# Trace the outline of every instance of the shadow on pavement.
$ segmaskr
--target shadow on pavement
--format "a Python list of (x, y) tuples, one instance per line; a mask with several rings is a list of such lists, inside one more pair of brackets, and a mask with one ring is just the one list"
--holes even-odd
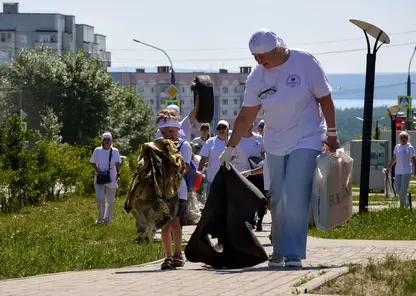
[(290, 272), (293, 271), (308, 270), (312, 271), (317, 270), (337, 268), (342, 267), (338, 265), (319, 265), (317, 266), (305, 266), (302, 268), (296, 268), (274, 267), (266, 267), (268, 266), (246, 268), (246, 269), (214, 269), (208, 266), (201, 266), (198, 268), (191, 268), (171, 270), (163, 271), (159, 269), (153, 269), (126, 271), (115, 272), (114, 274), (130, 274), (151, 273), (155, 273), (171, 271), (171, 272), (178, 271), (210, 271), (215, 272), (219, 274), (233, 274), (255, 272), (259, 272), (282, 271), (286, 271)]

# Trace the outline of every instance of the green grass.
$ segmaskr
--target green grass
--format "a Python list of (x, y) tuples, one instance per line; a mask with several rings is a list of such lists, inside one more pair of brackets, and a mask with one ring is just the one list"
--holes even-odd
[[(369, 195), (369, 199), (368, 197), (369, 203), (374, 202), (383, 203), (398, 202), (400, 198), (396, 197), (390, 198), (385, 198), (384, 194), (376, 194), (374, 195)], [(359, 195), (353, 195), (353, 201), (359, 201)]]
[(55, 272), (129, 266), (157, 260), (163, 257), (164, 252), (160, 242), (146, 243), (139, 244), (135, 242), (136, 236), (134, 217), (123, 210), (124, 200), (117, 199), (114, 206), (113, 224), (106, 226), (95, 226), (96, 213), (95, 198), (73, 198), (63, 202), (49, 202), (39, 207), (26, 208), (19, 214), (0, 214), (0, 279), (15, 278)]
[(405, 296), (416, 295), (416, 260), (404, 261), (392, 256), (388, 256), (382, 261), (369, 260), (368, 265), (354, 265), (350, 266), (350, 272), (332, 281), (327, 282), (324, 286), (312, 292), (312, 294), (343, 295), (366, 296), (381, 295), (379, 296), (401, 295)]
[(416, 213), (412, 213), (409, 209), (403, 208), (390, 208), (383, 210), (370, 212), (363, 215), (356, 214), (345, 223), (338, 227), (328, 231), (324, 231), (313, 228), (309, 230), (309, 235), (317, 237), (335, 239), (359, 239), (382, 240), (416, 240)]

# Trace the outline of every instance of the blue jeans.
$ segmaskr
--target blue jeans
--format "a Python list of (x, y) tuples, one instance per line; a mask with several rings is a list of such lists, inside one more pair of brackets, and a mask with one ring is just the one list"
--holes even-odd
[(406, 206), (409, 204), (407, 195), (408, 193), (408, 189), (411, 177), (411, 174), (405, 174), (399, 175), (401, 174), (396, 174), (395, 177), (395, 181), (394, 183), (396, 191), (400, 198), (400, 205), (402, 206)]
[(314, 175), (316, 164), (316, 158), (322, 152), (311, 149), (297, 149), (288, 155), (282, 156), (276, 156), (268, 153), (267, 158), (270, 175), (271, 212), (272, 218), (272, 234), (273, 256), (282, 257), (293, 259), (306, 259), (306, 247), (308, 227), (308, 221)]

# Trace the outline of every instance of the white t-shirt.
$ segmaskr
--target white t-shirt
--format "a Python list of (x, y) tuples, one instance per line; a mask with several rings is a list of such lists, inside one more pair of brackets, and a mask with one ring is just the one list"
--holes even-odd
[(208, 158), (207, 178), (208, 182), (212, 182), (216, 174), (221, 167), (220, 158), (221, 153), (225, 150), (225, 141), (220, 139), (216, 136), (207, 140), (200, 152), (199, 155)]
[(240, 172), (252, 169), (248, 160), (249, 157), (261, 157), (261, 153), (264, 152), (263, 137), (256, 133), (252, 133), (252, 136), (248, 138), (242, 137), (240, 142), (237, 146), (235, 150), (235, 159), (231, 162), (239, 172)]
[(394, 149), (394, 154), (396, 155), (396, 159), (395, 174), (401, 175), (406, 174), (411, 174), (412, 170), (412, 160), (411, 162), (412, 157), (415, 157), (415, 150), (413, 146), (409, 143), (405, 145), (399, 144), (397, 144)]
[[(89, 163), (95, 163), (101, 172), (105, 172), (103, 171), (108, 171), (109, 167), (109, 157), (110, 149), (106, 150), (101, 147), (97, 147), (94, 151)], [(116, 179), (117, 177), (117, 173), (116, 169), (115, 164), (121, 162), (120, 154), (117, 148), (112, 147), (112, 154), (110, 168), (110, 177), (113, 182), (104, 185), (110, 188), (117, 188), (118, 186)], [(94, 184), (96, 181), (96, 177), (94, 177)]]
[[(189, 142), (191, 137), (191, 135), (192, 125), (190, 121), (189, 116), (186, 116), (180, 123), (182, 128), (179, 131), (179, 139), (183, 139)], [(159, 129), (157, 130), (156, 139), (163, 138), (163, 136), (160, 130)]]
[[(192, 156), (192, 148), (188, 141), (184, 141), (181, 146), (179, 151), (182, 155), (185, 162), (189, 165), (190, 165), (191, 160)], [(183, 178), (182, 182), (178, 190), (178, 198), (180, 199), (187, 200), (188, 198), (188, 191), (185, 179)]]
[(206, 141), (202, 139), (200, 138), (202, 137), (198, 137), (196, 138), (195, 138), (191, 141), (194, 143), (198, 144), (202, 146), (204, 145)]
[[(281, 156), (286, 155), (299, 148), (305, 148), (321, 150), (326, 131), (326, 123), (319, 104), (316, 99), (330, 94), (332, 90), (321, 65), (312, 54), (303, 50), (291, 49), (289, 58), (283, 65), (270, 69), (265, 69), (262, 65), (258, 65), (250, 74), (247, 79), (243, 107), (263, 105), (265, 126), (264, 139), (265, 150), (274, 155)], [(260, 99), (258, 94), (272, 87), (276, 89), (275, 93), (270, 92), (265, 98)]]

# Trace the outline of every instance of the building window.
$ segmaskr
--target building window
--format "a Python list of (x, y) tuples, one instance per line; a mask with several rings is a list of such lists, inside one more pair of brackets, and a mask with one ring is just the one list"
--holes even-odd
[(155, 92), (155, 88), (153, 86), (151, 89), (152, 94), (153, 93)]
[(226, 86), (225, 85), (222, 89), (223, 94), (224, 93), (228, 93), (228, 87)]
[(236, 97), (234, 100), (234, 105), (237, 105), (238, 103), (238, 99)]
[(154, 105), (154, 99), (150, 99), (150, 102), (149, 100), (150, 105)]
[(228, 105), (228, 99), (223, 99), (222, 101), (223, 105)]
[(228, 110), (222, 110), (222, 114), (223, 116), (227, 116), (228, 114)]
[(145, 90), (141, 87), (137, 87), (137, 93), (138, 93), (142, 94), (144, 91)]
[(180, 100), (181, 107), (183, 107), (185, 105), (185, 101), (184, 100)]
[(237, 93), (238, 93), (238, 87), (236, 85), (234, 88), (234, 92)]
[(23, 34), (21, 34), (19, 38), (20, 38), (20, 43), (23, 44), (27, 44), (27, 36)]
[(181, 89), (182, 94), (183, 93), (185, 93), (185, 88), (183, 86)]
[(237, 116), (238, 115), (238, 111), (236, 110), (234, 110), (234, 116)]
[(39, 36), (39, 42), (42, 43), (56, 43), (57, 41), (57, 39), (55, 35), (51, 35), (43, 34)]

